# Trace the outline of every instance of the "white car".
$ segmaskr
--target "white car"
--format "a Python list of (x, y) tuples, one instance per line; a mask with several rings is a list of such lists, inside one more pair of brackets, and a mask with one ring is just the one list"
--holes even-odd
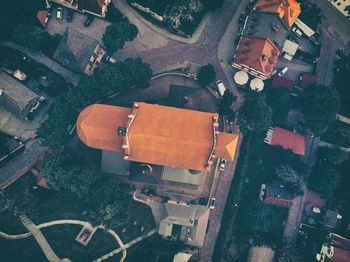
[(223, 96), (226, 90), (226, 88), (222, 82), (223, 81), (219, 80), (217, 82), (216, 80), (216, 84), (219, 94), (221, 95), (219, 96)]
[(297, 36), (301, 37), (303, 34), (301, 30), (296, 27), (293, 27), (292, 30)]
[(223, 159), (221, 161), (220, 167), (220, 171), (223, 171), (225, 167), (226, 163), (226, 161), (227, 160)]
[(25, 81), (27, 79), (27, 75), (21, 71), (20, 70), (16, 70), (13, 75), (15, 78), (21, 81)]
[(210, 201), (209, 206), (210, 209), (214, 209), (215, 207), (216, 198), (215, 197), (211, 197)]
[(288, 71), (288, 67), (284, 67), (278, 74), (278, 76), (282, 76), (283, 75)]
[(56, 18), (59, 20), (61, 20), (63, 16), (63, 9), (60, 7), (58, 7), (56, 13)]
[(114, 64), (117, 63), (117, 62), (118, 61), (113, 58), (109, 56), (106, 56), (106, 61), (107, 61)]

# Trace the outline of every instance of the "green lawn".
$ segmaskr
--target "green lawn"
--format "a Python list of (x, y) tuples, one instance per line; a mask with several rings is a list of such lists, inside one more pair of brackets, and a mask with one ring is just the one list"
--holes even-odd
[[(66, 192), (57, 192), (40, 189), (32, 189), (36, 184), (34, 177), (30, 174), (24, 176), (5, 190), (8, 197), (11, 197), (24, 212), (36, 224), (63, 219), (74, 219), (86, 221), (82, 212), (88, 210), (89, 206), (73, 194)], [(75, 261), (91, 261), (113, 250), (118, 247), (116, 240), (109, 234), (102, 230), (98, 230), (93, 237), (87, 247), (83, 246), (74, 240), (81, 229), (80, 225), (58, 225), (42, 229), (43, 233), (52, 247), (59, 257), (67, 257)], [(34, 239), (32, 237), (22, 240), (11, 241), (0, 238), (0, 253), (1, 261), (34, 261), (36, 262), (45, 261), (45, 257)], [(120, 236), (123, 242), (126, 243), (139, 236), (141, 227), (147, 232), (154, 228), (154, 220), (150, 209), (146, 206), (130, 200), (129, 210), (130, 218), (129, 222), (125, 225), (126, 231), (122, 234), (122, 227), (113, 228)], [(25, 233), (26, 231), (17, 217), (13, 216), (12, 211), (0, 212), (0, 230), (9, 234)], [(135, 220), (137, 221), (136, 227), (132, 224)], [(116, 261), (115, 255), (111, 261)], [(22, 249), (25, 252), (17, 252)]]

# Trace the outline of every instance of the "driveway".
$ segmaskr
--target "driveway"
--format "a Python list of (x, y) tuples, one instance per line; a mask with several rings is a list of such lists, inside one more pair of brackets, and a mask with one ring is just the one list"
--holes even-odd
[(52, 35), (56, 34), (61, 35), (65, 32), (68, 27), (73, 29), (85, 35), (95, 39), (101, 43), (102, 43), (102, 37), (104, 33), (106, 28), (110, 23), (102, 19), (95, 17), (93, 21), (89, 27), (85, 27), (83, 24), (87, 17), (87, 15), (78, 12), (74, 12), (73, 19), (69, 24), (66, 19), (67, 9), (63, 7), (63, 19), (59, 20), (56, 17), (56, 12), (57, 8), (53, 8), (52, 14), (46, 27), (47, 32)]

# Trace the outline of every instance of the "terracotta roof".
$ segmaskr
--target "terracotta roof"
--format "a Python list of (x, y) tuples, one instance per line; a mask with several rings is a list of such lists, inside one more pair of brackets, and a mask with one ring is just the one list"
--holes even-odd
[(284, 207), (289, 208), (293, 205), (293, 201), (291, 200), (283, 199), (275, 197), (274, 197), (269, 196), (264, 199), (264, 203), (276, 206)]
[[(100, 149), (114, 151), (122, 151), (123, 137), (118, 136), (116, 131), (119, 126), (127, 127), (127, 141), (128, 147), (125, 151), (125, 155), (126, 159), (133, 161), (160, 165), (172, 167), (179, 167), (196, 170), (205, 171), (208, 165), (208, 161), (214, 145), (214, 132), (213, 125), (217, 123), (216, 114), (187, 110), (164, 106), (141, 103), (135, 103), (133, 109), (103, 105), (95, 105), (88, 107), (82, 111), (77, 120), (77, 131), (80, 138), (86, 145)], [(216, 156), (228, 160), (233, 160), (235, 154), (238, 138), (238, 134), (228, 134), (218, 133), (217, 150), (214, 151)], [(130, 112), (135, 116), (132, 121), (127, 119)]]
[(100, 15), (102, 15), (102, 9), (105, 2), (105, 0), (79, 0), (78, 5), (80, 10), (86, 10), (93, 13)]
[(287, 78), (276, 75), (277, 76), (274, 76), (272, 83), (272, 87), (275, 88), (280, 88), (285, 87), (289, 89), (290, 90), (292, 90), (294, 86), (294, 81)]
[(292, 27), (292, 26), (298, 17), (301, 12), (300, 5), (299, 3), (294, 0), (259, 0), (255, 6), (256, 10), (258, 10), (266, 12), (278, 13), (278, 14), (281, 19), (288, 27)]
[(40, 10), (42, 11), (38, 11), (37, 14), (37, 18), (42, 25), (45, 26), (46, 24), (46, 19), (48, 15), (48, 10)]
[(264, 74), (265, 76), (270, 77), (272, 74), (273, 69), (277, 66), (280, 53), (279, 49), (268, 39), (247, 36), (243, 36), (240, 41), (239, 46), (234, 59), (234, 63), (248, 66)]
[(128, 120), (128, 116), (131, 112), (130, 108), (96, 104), (85, 108), (80, 114), (78, 118), (76, 123), (77, 129), (77, 133), (82, 142), (89, 146), (94, 148), (112, 151), (117, 151), (122, 152), (123, 138), (117, 135), (117, 130), (120, 126), (125, 127)]
[(332, 245), (334, 248), (334, 254), (331, 259), (327, 258), (326, 259), (325, 261), (338, 262), (349, 262), (350, 260), (350, 240), (335, 234), (331, 234)]
[(305, 139), (302, 135), (280, 128), (276, 127), (273, 132), (271, 141), (271, 145), (277, 145), (281, 146), (285, 149), (290, 149), (296, 154), (303, 156), (305, 155)]
[(317, 75), (308, 73), (302, 73), (301, 78), (301, 87), (304, 88), (312, 84), (318, 83), (317, 82)]

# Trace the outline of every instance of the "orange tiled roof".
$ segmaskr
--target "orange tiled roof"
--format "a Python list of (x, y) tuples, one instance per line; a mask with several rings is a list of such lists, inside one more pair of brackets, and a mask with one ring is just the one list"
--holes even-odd
[(279, 49), (268, 39), (247, 36), (243, 36), (240, 41), (239, 46), (234, 59), (234, 63), (246, 65), (262, 73), (267, 77), (271, 77), (273, 69), (277, 66), (280, 53)]
[(80, 114), (77, 120), (76, 126), (77, 128), (77, 133), (80, 139), (87, 145), (94, 148), (112, 151), (122, 151), (123, 138), (117, 135), (117, 131), (118, 127), (122, 126), (126, 126), (128, 119), (128, 115), (132, 109), (121, 107), (105, 105), (95, 104), (85, 108)]
[(281, 146), (285, 149), (289, 149), (293, 151), (296, 154), (303, 156), (305, 156), (305, 139), (302, 135), (280, 128), (276, 127), (273, 132), (271, 141), (271, 145), (277, 145)]
[[(201, 112), (170, 107), (143, 103), (135, 103), (133, 109), (103, 105), (96, 105), (90, 106), (83, 110), (79, 116), (77, 122), (77, 131), (80, 138), (86, 145), (100, 149), (114, 151), (123, 151), (123, 137), (118, 136), (116, 131), (119, 126), (127, 127), (127, 134), (126, 138), (128, 148), (125, 152), (125, 156), (128, 160), (173, 167), (177, 167), (205, 171), (207, 167), (209, 158), (213, 149), (214, 141), (214, 132), (213, 125), (217, 123), (216, 114)], [(213, 151), (217, 157), (232, 160), (235, 154), (238, 135), (234, 134), (228, 134), (218, 133), (217, 149)], [(135, 115), (133, 120), (128, 119), (129, 114)]]
[(294, 0), (259, 0), (255, 6), (256, 10), (260, 10), (266, 12), (268, 12), (277, 13), (283, 22), (290, 28), (294, 23), (298, 17), (301, 12), (300, 5), (299, 3)]

